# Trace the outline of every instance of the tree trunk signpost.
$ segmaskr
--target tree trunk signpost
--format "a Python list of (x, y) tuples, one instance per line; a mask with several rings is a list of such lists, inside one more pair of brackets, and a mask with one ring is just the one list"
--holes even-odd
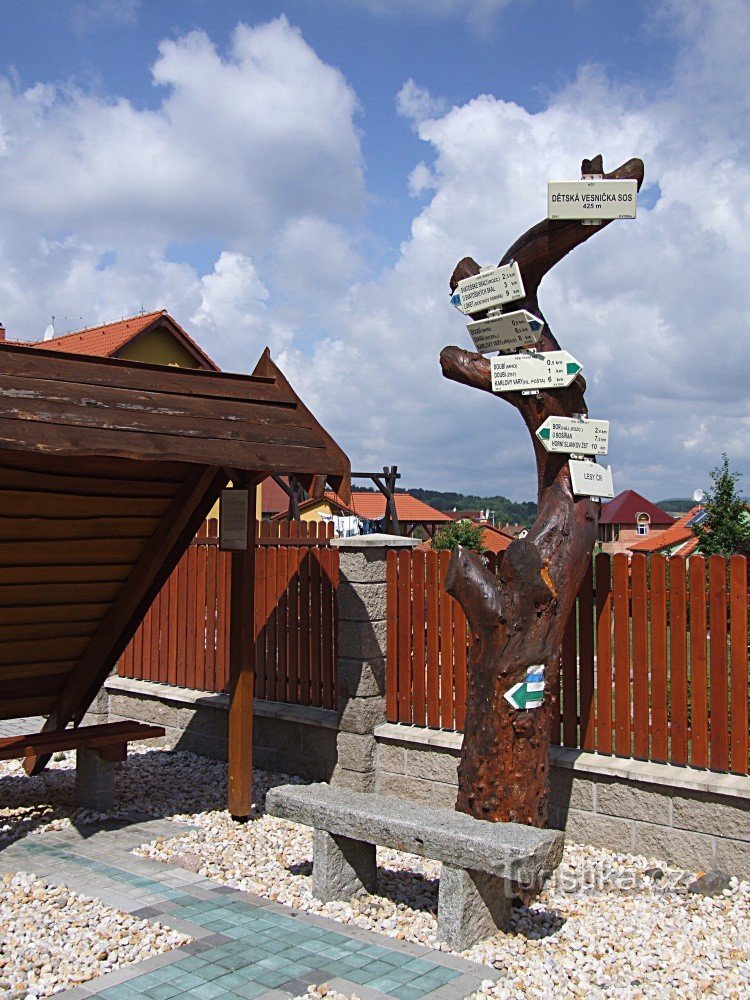
[(468, 329), (478, 350), (504, 352), (496, 359), (455, 347), (444, 348), (440, 359), (444, 377), (489, 392), (494, 392), (519, 411), (532, 437), (538, 476), (538, 515), (527, 536), (510, 545), (496, 577), (480, 557), (460, 547), (453, 551), (445, 588), (463, 607), (473, 639), (469, 660), (466, 721), (456, 808), (482, 819), (545, 826), (547, 818), (551, 708), (549, 694), (556, 678), (562, 636), (596, 541), (600, 498), (612, 495), (610, 471), (587, 457), (607, 452), (608, 421), (588, 419), (580, 364), (559, 347), (539, 308), (537, 294), (542, 277), (563, 257), (616, 218), (635, 218), (636, 193), (643, 180), (643, 162), (635, 158), (604, 175), (601, 156), (582, 162), (582, 181), (549, 183), (548, 218), (527, 231), (511, 246), (496, 269), (480, 268), (471, 258), (462, 259), (451, 277), (452, 302), (472, 319)]

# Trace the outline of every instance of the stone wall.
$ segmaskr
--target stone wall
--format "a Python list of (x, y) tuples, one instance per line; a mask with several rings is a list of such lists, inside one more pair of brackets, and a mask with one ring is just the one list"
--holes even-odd
[[(111, 677), (105, 684), (109, 720), (130, 719), (165, 726), (166, 734), (160, 744), (219, 760), (227, 760), (228, 718), (229, 699), (226, 695), (201, 692), (145, 681)], [(337, 715), (335, 711), (256, 700), (254, 715), (254, 763), (259, 768), (293, 774), (317, 780), (330, 780), (336, 761)]]
[[(608, 849), (651, 857), (695, 870), (716, 867), (750, 880), (750, 778), (605, 756), (552, 747), (550, 826), (565, 830), (568, 839)], [(376, 729), (377, 759), (377, 791), (439, 806), (454, 806), (457, 787), (457, 766), (463, 737), (459, 734), (385, 723)]]

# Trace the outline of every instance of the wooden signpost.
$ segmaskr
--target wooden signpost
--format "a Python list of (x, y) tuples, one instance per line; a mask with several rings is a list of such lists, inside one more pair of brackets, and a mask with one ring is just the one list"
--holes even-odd
[[(598, 529), (599, 501), (592, 499), (611, 487), (611, 473), (590, 461), (569, 460), (571, 455), (606, 453), (607, 422), (587, 420), (584, 378), (577, 371), (569, 384), (525, 394), (514, 385), (495, 392), (519, 411), (534, 442), (538, 481), (538, 514), (526, 538), (514, 541), (505, 553), (500, 573), (494, 575), (479, 556), (459, 546), (452, 552), (445, 589), (462, 604), (473, 637), (467, 673), (467, 705), (456, 808), (482, 819), (545, 826), (547, 818), (551, 700), (546, 694), (555, 683), (559, 668), (558, 653), (576, 595), (590, 562)], [(561, 351), (538, 305), (538, 288), (545, 274), (574, 248), (606, 229), (612, 216), (634, 211), (635, 192), (643, 182), (643, 161), (634, 159), (605, 175), (601, 155), (582, 163), (581, 174), (619, 184), (602, 188), (598, 179), (584, 193), (633, 194), (631, 200), (554, 201), (555, 212), (572, 212), (571, 205), (592, 204), (572, 218), (545, 219), (524, 233), (505, 253), (498, 270), (512, 264), (520, 270), (523, 297), (516, 307), (544, 323), (537, 341), (541, 354)], [(445, 347), (440, 358), (444, 377), (487, 392), (493, 392), (493, 368), (499, 373), (501, 360), (455, 347)], [(465, 257), (452, 273), (450, 290), (473, 288), (468, 280), (484, 274), (475, 261)], [(469, 299), (459, 293), (458, 304), (480, 322), (489, 305), (478, 295)], [(536, 676), (541, 664), (544, 678), (530, 681), (543, 689), (529, 690), (529, 676)], [(480, 350), (498, 349), (479, 340)]]
[(481, 353), (496, 351), (503, 353), (533, 345), (539, 341), (544, 324), (540, 319), (525, 310), (518, 310), (467, 324), (467, 328), (477, 350)]
[(509, 355), (491, 358), (492, 391), (497, 393), (508, 391), (534, 391), (567, 387), (582, 370), (582, 366), (567, 351), (537, 352), (530, 351), (523, 354)]

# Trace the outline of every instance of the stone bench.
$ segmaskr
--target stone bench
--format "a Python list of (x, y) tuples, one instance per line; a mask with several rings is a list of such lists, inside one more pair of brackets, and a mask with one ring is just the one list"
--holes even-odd
[(106, 812), (114, 806), (115, 792), (114, 763), (126, 760), (128, 743), (139, 740), (158, 738), (165, 736), (165, 728), (129, 720), (60, 730), (50, 730), (0, 739), (0, 760), (34, 757), (45, 757), (59, 751), (76, 750), (76, 805), (97, 812)]
[(320, 783), (309, 785), (282, 785), (269, 790), (265, 805), (268, 814), (313, 827), (313, 895), (322, 901), (347, 900), (359, 894), (376, 892), (376, 844), (442, 862), (438, 911), (438, 937), (461, 951), (501, 929), (508, 930), (515, 886), (539, 887), (560, 863), (564, 841), (562, 833), (511, 823), (490, 823), (450, 809), (431, 807), (379, 794), (357, 792)]

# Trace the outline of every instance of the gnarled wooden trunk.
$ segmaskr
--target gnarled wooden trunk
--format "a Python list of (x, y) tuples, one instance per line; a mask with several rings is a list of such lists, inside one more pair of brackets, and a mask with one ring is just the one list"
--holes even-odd
[[(592, 553), (597, 534), (599, 501), (573, 496), (567, 455), (547, 453), (534, 433), (548, 417), (587, 414), (584, 379), (579, 375), (569, 387), (525, 396), (520, 391), (498, 394), (520, 411), (532, 438), (538, 473), (538, 514), (526, 538), (514, 541), (507, 550), (497, 578), (476, 554), (460, 548), (453, 552), (445, 587), (462, 605), (474, 640), (468, 664), (466, 720), (456, 808), (482, 819), (544, 826), (547, 820), (551, 709), (549, 691), (555, 680), (563, 632)], [(500, 263), (518, 262), (527, 296), (503, 308), (505, 312), (526, 309), (543, 319), (536, 296), (542, 277), (562, 256), (609, 225), (587, 226), (578, 221), (543, 221), (524, 234), (506, 253)], [(440, 359), (444, 377), (491, 393), (490, 361), (481, 355), (454, 347), (444, 348)], [(516, 683), (524, 680), (529, 665), (545, 665), (545, 697), (542, 707), (532, 710), (515, 710), (503, 696)], [(643, 179), (643, 162), (634, 158), (603, 177)], [(461, 279), (480, 272), (477, 263), (465, 257), (450, 278), (452, 291)], [(538, 350), (545, 351), (560, 349), (546, 321)], [(581, 165), (583, 174), (604, 174), (600, 156)]]

